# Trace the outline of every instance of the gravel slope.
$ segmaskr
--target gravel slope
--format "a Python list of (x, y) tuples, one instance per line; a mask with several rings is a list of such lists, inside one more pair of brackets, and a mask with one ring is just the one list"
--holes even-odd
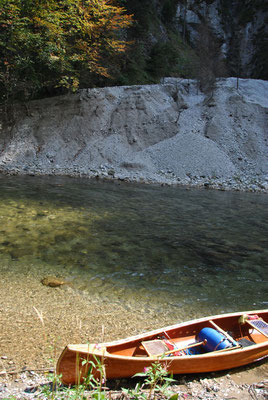
[(213, 96), (207, 98), (199, 92), (196, 81), (166, 78), (162, 84), (154, 85), (81, 90), (78, 94), (41, 100), (32, 102), (25, 107), (14, 108), (13, 115), (9, 115), (9, 123), (2, 121), (0, 140), (0, 173), (41, 175), (46, 174), (95, 177), (152, 183), (213, 187), (221, 189), (231, 189), (268, 192), (268, 151), (267, 136), (268, 81), (238, 79), (232, 78), (218, 80)]

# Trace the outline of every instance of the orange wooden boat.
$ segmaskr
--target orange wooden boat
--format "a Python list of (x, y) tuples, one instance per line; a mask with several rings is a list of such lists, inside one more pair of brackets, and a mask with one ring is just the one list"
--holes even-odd
[(228, 369), (245, 365), (268, 356), (268, 310), (253, 311), (232, 313), (197, 319), (167, 327), (117, 341), (98, 344), (84, 344), (68, 345), (63, 351), (57, 363), (57, 372), (61, 377), (63, 384), (76, 384), (82, 382), (89, 369), (90, 361), (96, 362), (95, 356), (103, 361), (107, 379), (114, 378), (131, 377), (135, 374), (142, 371), (153, 363), (158, 361), (166, 366), (167, 370), (175, 374), (201, 373)]

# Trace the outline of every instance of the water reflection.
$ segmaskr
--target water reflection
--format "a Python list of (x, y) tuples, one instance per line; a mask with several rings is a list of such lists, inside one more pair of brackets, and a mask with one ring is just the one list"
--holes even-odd
[(39, 277), (47, 273), (63, 276), (71, 281), (75, 289), (93, 293), (100, 298), (122, 303), (127, 308), (136, 308), (145, 303), (160, 309), (166, 307), (200, 311), (213, 310), (219, 312), (267, 307), (267, 288), (266, 273), (268, 248), (267, 243), (268, 222), (267, 213), (268, 197), (261, 194), (221, 192), (216, 191), (165, 187), (154, 187), (113, 183), (90, 182), (84, 179), (0, 177), (0, 210), (0, 271), (8, 265), (22, 275), (26, 265), (31, 266), (31, 271)]

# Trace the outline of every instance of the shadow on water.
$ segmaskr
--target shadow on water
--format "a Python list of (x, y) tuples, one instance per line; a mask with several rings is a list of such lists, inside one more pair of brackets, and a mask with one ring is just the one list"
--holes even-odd
[(267, 243), (268, 224), (267, 211), (268, 200), (267, 195), (248, 193), (224, 192), (181, 188), (94, 182), (83, 179), (14, 177), (0, 177), (0, 254), (8, 258), (16, 264), (30, 262), (39, 268), (48, 264), (56, 275), (64, 275), (74, 280), (77, 289), (94, 291), (112, 295), (116, 292), (119, 300), (124, 301), (124, 289), (138, 298), (141, 293), (158, 299), (161, 304), (161, 298), (171, 306), (208, 308), (212, 303), (217, 310), (228, 311), (243, 309), (263, 308), (267, 306), (267, 288), (266, 273), (268, 248)]

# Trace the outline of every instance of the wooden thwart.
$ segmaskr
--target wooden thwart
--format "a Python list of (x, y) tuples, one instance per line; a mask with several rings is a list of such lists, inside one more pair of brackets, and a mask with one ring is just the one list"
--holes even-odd
[(220, 332), (230, 341), (231, 341), (231, 344), (232, 342), (234, 346), (237, 346), (237, 342), (225, 331), (217, 325), (214, 321), (210, 320), (209, 319), (209, 323), (212, 325)]

